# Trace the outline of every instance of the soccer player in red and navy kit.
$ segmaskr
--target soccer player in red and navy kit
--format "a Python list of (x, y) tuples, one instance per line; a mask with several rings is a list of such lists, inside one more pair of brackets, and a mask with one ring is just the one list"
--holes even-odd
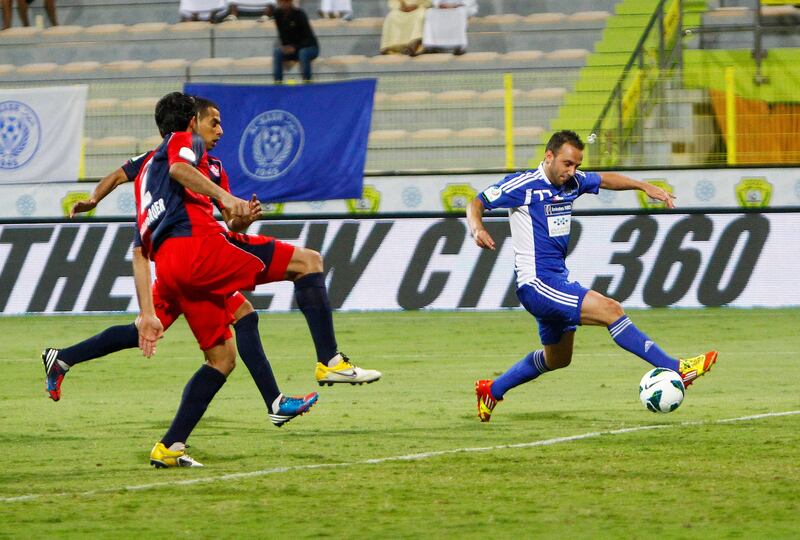
[[(248, 300), (238, 291), (226, 298), (226, 305), (233, 317), (238, 351), (262, 395), (273, 422), (279, 426), (288, 421), (280, 411), (282, 403), (284, 409), (301, 398), (286, 397), (281, 394), (262, 346), (258, 328), (258, 315)], [(112, 326), (100, 333), (69, 347), (61, 349), (46, 348), (42, 355), (46, 376), (46, 385), (50, 398), (57, 402), (60, 398), (62, 381), (68, 370), (76, 364), (104, 356), (110, 353), (138, 346), (138, 331), (134, 322), (127, 325)], [(76, 202), (71, 211), (71, 216), (91, 210), (107, 195), (122, 183), (134, 180), (152, 151), (130, 160), (117, 170), (103, 178), (95, 189), (91, 198)], [(202, 98), (196, 98), (194, 129), (203, 140), (207, 150), (213, 150), (222, 134), (219, 112), (215, 104)], [(251, 214), (245, 218), (233, 217), (223, 211), (223, 216), (229, 229), (235, 232), (243, 231), (261, 215), (260, 204), (254, 200), (250, 202)], [(159, 297), (156, 286), (154, 302), (158, 317), (165, 329), (169, 328), (181, 313), (176, 305), (171, 305)], [(209, 157), (210, 179), (230, 192), (227, 177), (219, 161)]]
[(485, 209), (508, 208), (515, 256), (516, 291), (521, 303), (537, 320), (543, 348), (530, 352), (496, 379), (475, 381), (479, 420), (488, 422), (495, 407), (508, 390), (534, 379), (547, 372), (568, 366), (572, 360), (574, 335), (578, 324), (607, 326), (613, 340), (621, 347), (655, 366), (679, 372), (686, 387), (710, 369), (718, 357), (715, 351), (687, 359), (678, 359), (667, 354), (634, 325), (617, 301), (568, 280), (569, 271), (565, 265), (573, 201), (585, 193), (597, 193), (600, 188), (615, 190), (641, 190), (650, 197), (664, 202), (669, 208), (673, 207), (672, 195), (654, 185), (611, 172), (585, 173), (577, 169), (582, 161), (584, 144), (575, 132), (559, 131), (552, 136), (547, 145), (544, 160), (537, 169), (512, 174), (481, 192), (467, 207), (467, 221), (476, 245), (494, 251), (495, 243), (481, 220)]

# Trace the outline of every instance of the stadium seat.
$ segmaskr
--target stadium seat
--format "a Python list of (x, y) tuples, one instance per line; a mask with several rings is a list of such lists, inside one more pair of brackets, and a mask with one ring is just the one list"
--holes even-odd
[(165, 22), (143, 22), (135, 24), (126, 27), (126, 31), (131, 34), (144, 34), (161, 33), (170, 30), (170, 25)]
[(502, 55), (502, 59), (508, 62), (534, 62), (540, 60), (544, 55), (543, 51), (535, 50), (519, 50), (509, 52)]
[(89, 115), (100, 112), (113, 111), (117, 109), (120, 105), (120, 100), (116, 98), (95, 98), (87, 100), (86, 108)]
[(120, 110), (130, 113), (137, 113), (152, 114), (160, 97), (156, 96), (149, 97), (139, 97), (127, 99), (120, 102)]
[(409, 57), (405, 55), (388, 55), (379, 55), (368, 58), (368, 63), (373, 66), (387, 66), (403, 64), (410, 61)]
[(0, 31), (0, 36), (4, 39), (27, 37), (31, 37), (38, 36), (43, 30), (34, 26), (27, 27), (21, 26), (23, 27), (11, 27), (7, 29)]
[(32, 63), (23, 65), (17, 67), (16, 72), (19, 75), (40, 75), (54, 72), (58, 68), (58, 64), (51, 62), (42, 62), (40, 63)]
[(56, 39), (62, 40), (66, 38), (73, 38), (79, 34), (83, 33), (84, 28), (82, 26), (74, 25), (58, 25), (60, 26), (55, 26), (44, 28), (40, 34), (41, 38)]
[[(503, 89), (492, 89), (484, 92), (480, 94), (479, 99), (484, 102), (502, 102), (505, 98), (507, 92)], [(523, 96), (522, 90), (516, 88), (512, 90), (512, 94), (515, 98)]]
[(495, 141), (499, 140), (503, 137), (503, 133), (498, 129), (490, 127), (473, 127), (460, 130), (454, 134), (458, 139), (466, 139), (478, 141)]
[(513, 132), (515, 139), (523, 140), (528, 141), (538, 140), (545, 131), (543, 127), (537, 126), (521, 126), (517, 127), (514, 127)]
[(558, 100), (563, 99), (567, 92), (567, 89), (562, 87), (548, 87), (544, 88), (538, 88), (527, 91), (525, 95), (529, 99), (538, 101), (549, 100)]
[(324, 59), (324, 62), (329, 65), (348, 66), (356, 65), (364, 63), (367, 59), (367, 57), (363, 55), (341, 55), (339, 56), (334, 56)]
[(216, 58), (202, 58), (191, 63), (189, 70), (192, 77), (205, 76), (214, 76), (228, 74), (234, 61), (234, 58), (224, 57), (218, 57)]
[(100, 63), (95, 61), (80, 61), (59, 65), (59, 71), (63, 73), (78, 74), (86, 76), (87, 75), (97, 72), (100, 66)]
[(528, 24), (542, 25), (547, 24), (561, 23), (566, 18), (566, 14), (562, 13), (535, 13), (524, 17), (523, 21)]
[(475, 102), (479, 97), (479, 93), (474, 90), (466, 89), (468, 90), (453, 90), (441, 92), (433, 94), (433, 99), (439, 103), (454, 103)]
[(99, 39), (103, 36), (114, 36), (119, 34), (125, 30), (126, 26), (118, 23), (108, 23), (106, 24), (101, 24), (85, 27), (83, 32), (85, 36), (95, 37)]
[(511, 25), (520, 23), (524, 19), (522, 15), (511, 13), (506, 14), (489, 15), (475, 19), (475, 24), (482, 25)]
[(409, 137), (408, 131), (401, 129), (393, 129), (389, 130), (374, 130), (369, 133), (369, 144), (378, 143), (392, 143), (405, 140)]
[(419, 104), (429, 102), (432, 96), (430, 91), (411, 91), (407, 92), (404, 92), (393, 94), (388, 97), (391, 102), (395, 104)]
[(458, 63), (473, 64), (482, 64), (493, 63), (497, 61), (500, 55), (496, 52), (490, 51), (484, 51), (482, 52), (468, 52), (464, 55), (456, 56), (454, 60)]
[(417, 56), (412, 59), (413, 63), (418, 65), (423, 64), (442, 64), (451, 62), (454, 56), (450, 54), (423, 54)]
[(589, 55), (589, 51), (585, 49), (560, 49), (545, 54), (545, 57), (549, 60), (583, 60)]
[(139, 70), (144, 66), (144, 62), (140, 60), (121, 60), (119, 61), (114, 61), (103, 64), (100, 66), (102, 70), (107, 72), (112, 75), (117, 74), (130, 73)]
[(163, 138), (159, 135), (154, 135), (139, 140), (137, 146), (137, 152), (142, 153), (147, 152), (157, 147), (163, 142)]
[(384, 19), (380, 17), (357, 17), (348, 23), (348, 26), (355, 28), (371, 28), (380, 29), (382, 28)]
[(445, 141), (453, 135), (454, 130), (447, 128), (429, 128), (415, 131), (416, 132), (411, 133), (411, 139), (416, 142)]
[(611, 16), (611, 13), (604, 11), (580, 11), (567, 16), (567, 21), (572, 22), (604, 21)]

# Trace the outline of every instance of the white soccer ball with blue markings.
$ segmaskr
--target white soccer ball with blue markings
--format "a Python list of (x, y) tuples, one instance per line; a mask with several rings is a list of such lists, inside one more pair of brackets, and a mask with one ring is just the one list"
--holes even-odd
[(639, 389), (640, 402), (649, 410), (657, 413), (669, 413), (678, 408), (684, 399), (685, 388), (681, 378), (677, 372), (664, 368), (656, 368), (645, 373), (640, 382)]

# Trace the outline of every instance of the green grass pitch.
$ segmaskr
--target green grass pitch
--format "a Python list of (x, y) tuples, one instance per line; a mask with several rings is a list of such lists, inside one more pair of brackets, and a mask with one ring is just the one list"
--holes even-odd
[(721, 357), (712, 371), (689, 388), (681, 408), (667, 416), (650, 413), (638, 402), (637, 383), (649, 366), (616, 346), (604, 328), (580, 328), (573, 365), (509, 392), (487, 425), (477, 421), (473, 380), (495, 376), (539, 343), (533, 319), (521, 311), (336, 313), (339, 346), (358, 364), (383, 371), (384, 379), (372, 385), (318, 388), (313, 378), (313, 348), (301, 314), (261, 314), (262, 338), (283, 391), (290, 393), (321, 392), (320, 401), (310, 413), (278, 429), (273, 427), (244, 365), (236, 369), (189, 440), (191, 455), (206, 465), (203, 469), (155, 470), (148, 465), (148, 451), (169, 425), (186, 382), (202, 358), (183, 319), (170, 330), (151, 360), (131, 350), (75, 367), (65, 379), (61, 402), (47, 400), (39, 354), (43, 347), (70, 344), (110, 325), (130, 322), (131, 316), (1, 317), (0, 404), (0, 538), (82, 537), (253, 538), (797, 538), (800, 530), (800, 414), (742, 417), (800, 411), (800, 315), (798, 310), (658, 309), (630, 312), (632, 320), (669, 352), (683, 356), (718, 348)]

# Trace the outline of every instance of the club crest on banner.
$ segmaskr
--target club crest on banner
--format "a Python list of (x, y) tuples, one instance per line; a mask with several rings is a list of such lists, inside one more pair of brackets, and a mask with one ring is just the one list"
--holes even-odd
[(16, 101), (5, 101), (0, 103), (0, 169), (17, 169), (26, 165), (35, 154), (39, 146), (41, 135), (41, 128), (39, 120), (34, 110), (23, 103)]
[(243, 171), (256, 180), (269, 181), (275, 180), (291, 169), (298, 160), (302, 152), (304, 144), (304, 132), (303, 127), (299, 120), (289, 112), (281, 110), (272, 110), (264, 112), (253, 118), (244, 131), (242, 135), (239, 147), (239, 160)]

